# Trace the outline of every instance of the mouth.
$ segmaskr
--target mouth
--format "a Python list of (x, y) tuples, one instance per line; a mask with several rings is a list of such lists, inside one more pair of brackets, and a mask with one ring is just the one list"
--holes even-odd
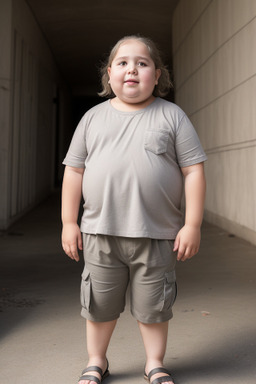
[(134, 79), (127, 79), (129, 80), (125, 80), (124, 83), (129, 84), (133, 84), (131, 85), (135, 84), (138, 84), (139, 82)]

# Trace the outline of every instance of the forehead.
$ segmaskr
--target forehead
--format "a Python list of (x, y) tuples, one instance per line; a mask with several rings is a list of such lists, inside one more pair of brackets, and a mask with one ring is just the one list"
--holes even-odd
[(128, 40), (124, 42), (123, 42), (118, 49), (114, 58), (114, 59), (119, 56), (144, 56), (150, 59), (151, 59), (151, 57), (149, 51), (147, 47), (144, 43), (137, 40)]

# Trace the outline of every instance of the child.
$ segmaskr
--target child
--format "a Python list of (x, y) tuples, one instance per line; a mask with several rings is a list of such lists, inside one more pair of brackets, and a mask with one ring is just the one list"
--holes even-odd
[[(145, 379), (153, 384), (162, 383), (174, 384), (170, 374), (162, 365), (166, 349), (168, 322), (172, 316), (172, 306), (176, 297), (175, 260), (188, 260), (198, 252), (205, 191), (205, 182), (203, 166), (206, 157), (195, 132), (185, 113), (177, 106), (160, 98), (168, 92), (171, 85), (168, 72), (163, 65), (157, 49), (151, 40), (136, 36), (129, 36), (120, 40), (111, 51), (107, 65), (103, 69), (101, 97), (110, 95), (111, 99), (96, 106), (87, 112), (79, 123), (64, 162), (66, 166), (63, 183), (62, 208), (63, 231), (62, 236), (63, 249), (70, 258), (79, 261), (78, 249), (83, 250), (85, 262), (81, 286), (82, 315), (87, 319), (87, 347), (89, 359), (87, 368), (82, 374), (78, 384), (99, 384), (109, 373), (106, 352), (117, 320), (124, 308), (126, 291), (129, 282), (131, 294), (131, 312), (138, 322), (146, 352)], [(185, 181), (185, 198), (186, 206), (185, 225), (182, 227), (181, 200), (183, 185), (183, 176)], [(84, 210), (80, 231), (77, 222), (82, 191), (84, 200)]]

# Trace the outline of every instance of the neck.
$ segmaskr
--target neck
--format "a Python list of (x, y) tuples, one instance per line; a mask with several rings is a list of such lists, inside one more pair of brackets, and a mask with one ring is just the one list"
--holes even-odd
[(117, 97), (111, 99), (111, 105), (115, 108), (120, 111), (127, 112), (131, 111), (135, 111), (146, 108), (149, 105), (155, 100), (155, 98), (152, 94), (148, 99), (138, 103), (132, 103), (126, 102), (122, 100)]

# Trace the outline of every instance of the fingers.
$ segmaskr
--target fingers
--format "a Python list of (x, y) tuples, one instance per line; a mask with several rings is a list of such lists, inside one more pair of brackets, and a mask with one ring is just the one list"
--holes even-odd
[(76, 223), (67, 223), (63, 225), (62, 236), (62, 246), (64, 251), (67, 255), (67, 256), (76, 261), (79, 261), (79, 255), (78, 250), (83, 250), (82, 235), (78, 226)]
[[(79, 256), (77, 246), (76, 244), (67, 245), (69, 244), (62, 244), (64, 252), (68, 255), (67, 256), (74, 260), (78, 262), (79, 260)], [(80, 247), (79, 249), (81, 249)]]
[(180, 261), (184, 261), (191, 258), (198, 253), (200, 244), (200, 227), (195, 227), (187, 225), (185, 225), (179, 232), (176, 237), (173, 251), (177, 251), (177, 260)]
[(173, 251), (176, 252), (177, 252), (177, 260), (180, 261), (184, 261), (192, 257), (197, 253), (195, 249), (194, 248), (182, 243), (180, 240), (179, 236), (178, 235), (175, 241)]
[(184, 261), (191, 258), (196, 254), (198, 253), (198, 247), (194, 246), (189, 246), (188, 244), (180, 242), (180, 238), (178, 235), (175, 240), (173, 251), (176, 252), (177, 252), (177, 260), (180, 261)]
[(175, 252), (178, 251), (180, 242), (179, 237), (178, 235), (175, 240), (174, 245), (173, 251)]
[(184, 261), (191, 258), (197, 254), (199, 250), (193, 247), (192, 248), (184, 246), (180, 246), (178, 250), (177, 259), (179, 261)]

